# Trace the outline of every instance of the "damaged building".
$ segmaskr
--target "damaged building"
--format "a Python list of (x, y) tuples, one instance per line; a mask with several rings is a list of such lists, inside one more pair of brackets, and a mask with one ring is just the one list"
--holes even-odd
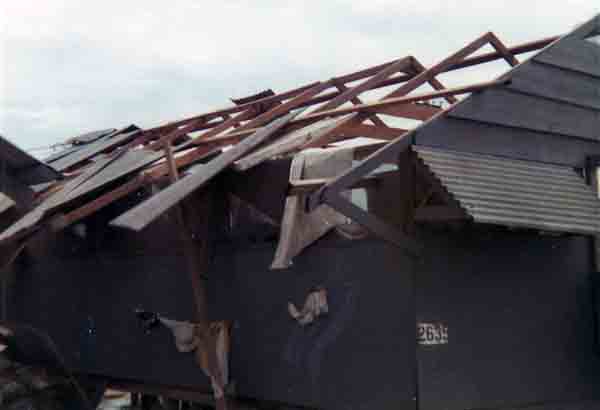
[[(597, 169), (600, 162), (600, 24), (599, 15), (565, 35), (509, 47), (490, 31), (428, 69), (411, 56), (280, 93), (269, 90), (237, 100), (225, 108), (145, 130), (134, 125), (90, 133), (68, 140), (68, 147), (39, 162), (2, 138), (0, 145), (2, 184), (0, 201), (2, 281), (2, 338), (11, 357), (66, 376), (80, 402), (92, 408), (107, 387), (158, 397), (215, 405), (219, 410), (247, 406), (266, 408), (463, 410), (475, 408), (600, 409), (600, 349), (597, 237), (600, 231)], [(504, 61), (509, 69), (497, 79), (447, 89), (438, 76), (494, 61)], [(377, 89), (385, 94), (373, 102), (360, 97)], [(477, 53), (486, 45), (495, 51)]]

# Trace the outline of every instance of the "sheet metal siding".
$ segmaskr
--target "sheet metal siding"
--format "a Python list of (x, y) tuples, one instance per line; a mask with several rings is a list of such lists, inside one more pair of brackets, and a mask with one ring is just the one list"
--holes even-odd
[(455, 233), (434, 231), (419, 233), (426, 250), (421, 263), (415, 266), (417, 321), (441, 323), (448, 327), (448, 345), (418, 346), (419, 372), (419, 410), (503, 409), (568, 410), (600, 409), (600, 401), (587, 404), (569, 402), (600, 399), (600, 357), (595, 346), (594, 302), (590, 277), (592, 251), (588, 238), (576, 235), (554, 237), (528, 232), (510, 232), (503, 230), (488, 229), (482, 224)]
[(477, 222), (526, 227), (546, 230), (588, 234), (597, 233), (599, 229), (598, 218), (600, 202), (593, 191), (576, 172), (574, 168), (453, 151), (444, 150), (415, 145), (415, 150), (424, 162), (474, 219)]

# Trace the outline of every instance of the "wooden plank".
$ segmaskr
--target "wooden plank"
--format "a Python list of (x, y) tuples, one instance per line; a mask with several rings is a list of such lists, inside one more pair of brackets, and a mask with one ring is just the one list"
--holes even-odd
[[(431, 77), (428, 81), (431, 86), (436, 90), (442, 90), (446, 88), (441, 82), (434, 77)], [(417, 73), (423, 72), (427, 70), (416, 58), (413, 58), (413, 66)], [(453, 96), (446, 97), (446, 101), (451, 104), (456, 103), (458, 100)]]
[(301, 129), (292, 132), (283, 136), (276, 141), (242, 158), (234, 163), (234, 169), (238, 171), (245, 171), (275, 156), (283, 155), (299, 148), (315, 138), (319, 138), (323, 134), (336, 127), (340, 120), (338, 119), (330, 119), (318, 122)]
[(382, 164), (392, 159), (396, 161), (399, 154), (409, 148), (412, 142), (412, 133), (406, 133), (395, 140), (389, 143), (368, 156), (358, 164), (334, 179), (309, 196), (307, 202), (307, 208), (310, 212), (317, 207), (332, 193), (338, 193), (350, 186)]
[(35, 208), (27, 213), (8, 228), (0, 234), (0, 243), (17, 240), (23, 237), (37, 229), (40, 222), (47, 215), (51, 213), (65, 202), (71, 192), (87, 181), (103, 169), (114, 160), (114, 158), (106, 157), (100, 159), (81, 174), (76, 177), (65, 184), (61, 190), (49, 197)]
[[(406, 104), (422, 101), (427, 101), (436, 98), (440, 98), (452, 95), (458, 95), (472, 92), (505, 84), (506, 81), (492, 81), (461, 87), (452, 88), (439, 91), (412, 95), (401, 97), (391, 97), (383, 99), (379, 101), (358, 106), (337, 109), (309, 115), (298, 120), (298, 122), (306, 120), (311, 120), (316, 117), (327, 116), (336, 116), (353, 113), (358, 113), (362, 116), (353, 116), (340, 124), (341, 127), (354, 123), (360, 123), (365, 118), (363, 114), (376, 111), (384, 107)], [(319, 139), (307, 145), (305, 148), (321, 146), (331, 142), (339, 130), (335, 129)]]
[[(197, 147), (197, 148), (190, 150), (179, 156), (175, 156), (174, 161), (177, 169), (187, 166), (203, 159), (208, 159), (211, 157), (215, 157), (221, 153), (221, 149), (212, 149), (209, 147)], [(153, 179), (158, 179), (168, 174), (168, 167), (166, 163), (160, 163), (143, 172)]]
[(339, 129), (340, 137), (346, 138), (365, 137), (377, 139), (390, 140), (394, 139), (408, 131), (406, 129), (387, 127), (388, 126), (383, 127), (365, 124), (349, 124)]
[(59, 205), (63, 206), (67, 203), (98, 190), (112, 182), (114, 182), (126, 176), (134, 173), (150, 165), (163, 157), (163, 153), (144, 149), (136, 149), (123, 152), (112, 160), (104, 167), (91, 176), (77, 187), (73, 189), (67, 194)]
[(164, 148), (165, 155), (170, 177), (172, 183), (179, 179), (179, 175), (176, 164), (174, 160), (174, 156), (172, 146), (170, 142), (166, 142)]
[(369, 111), (402, 118), (406, 118), (425, 121), (429, 119), (440, 112), (443, 109), (427, 104), (411, 103), (407, 104), (370, 108)]
[[(146, 141), (155, 137), (157, 133), (167, 133), (180, 126), (185, 125), (192, 121), (201, 120), (196, 124), (201, 124), (223, 116), (240, 112), (258, 105), (277, 103), (296, 96), (319, 83), (315, 82), (270, 97), (266, 97), (259, 100), (240, 105), (227, 107), (169, 123), (145, 131)], [(496, 51), (462, 60), (447, 67), (443, 72), (455, 70), (497, 60), (504, 57)], [(362, 79), (373, 75), (394, 63), (394, 61), (371, 67), (356, 72), (332, 78), (334, 82), (346, 83)], [(558, 37), (551, 37), (535, 41), (521, 44), (508, 49), (511, 53), (516, 55), (533, 51), (540, 49), (555, 41)], [(391, 78), (380, 83), (373, 88), (378, 88), (401, 83), (406, 81), (413, 77), (412, 73)], [(334, 91), (329, 93), (317, 96), (306, 102), (300, 106), (307, 106), (327, 101), (341, 93)]]
[(510, 76), (511, 83), (507, 85), (508, 89), (517, 91), (528, 94), (568, 103), (582, 107), (592, 108), (600, 110), (600, 80), (590, 76), (584, 75), (570, 70), (566, 70), (550, 65), (533, 62), (523, 65)]
[(595, 77), (600, 78), (600, 46), (584, 40), (576, 38), (566, 38), (534, 57), (534, 61), (542, 62), (554, 66), (587, 74)]
[[(486, 63), (494, 61), (503, 58), (502, 54), (497, 51), (487, 53), (472, 57), (467, 58), (448, 67), (444, 72), (447, 72)], [(527, 53), (542, 49), (559, 40), (560, 36), (551, 36), (553, 37), (544, 38), (536, 41), (528, 42), (508, 48), (508, 50), (511, 54), (516, 55)]]
[(291, 113), (272, 122), (224, 153), (207, 163), (205, 171), (190, 175), (169, 186), (157, 194), (111, 221), (111, 225), (139, 231), (190, 194), (199, 188), (223, 170), (228, 167), (236, 160), (264, 141), (275, 133), (297, 115), (297, 113)]
[(421, 72), (394, 91), (386, 96), (385, 98), (392, 98), (406, 95), (437, 75), (443, 72), (454, 64), (470, 55), (483, 46), (489, 41), (489, 33), (486, 33), (456, 52), (440, 62), (426, 70)]
[[(256, 111), (252, 109), (249, 109), (235, 116), (230, 117), (214, 127), (208, 131), (193, 139), (182, 145), (184, 147), (198, 145), (198, 141), (206, 140), (207, 139), (220, 134), (228, 129), (238, 125), (243, 121), (251, 118), (256, 115)], [(156, 149), (161, 146), (162, 142), (161, 144), (162, 139), (152, 144), (151, 147), (154, 147)], [(164, 141), (171, 140), (171, 138)]]
[(405, 70), (411, 66), (411, 57), (406, 57), (401, 59), (400, 59), (361, 83), (353, 87), (347, 89), (338, 96), (334, 98), (313, 112), (319, 112), (333, 109), (338, 107), (364, 92), (371, 89), (383, 80), (389, 77), (396, 72)]
[[(386, 127), (387, 125), (384, 121), (379, 118), (376, 114), (373, 114), (368, 117), (371, 122), (375, 125), (381, 126), (382, 127)], [(341, 83), (337, 83), (336, 82), (335, 87), (342, 92), (349, 90), (349, 88), (343, 84)], [(350, 98), (351, 102), (356, 105), (363, 104), (364, 102), (357, 96)]]
[[(295, 227), (298, 217), (298, 213), (301, 212), (301, 199), (297, 196), (287, 196), (285, 201), (283, 217), (281, 223), (280, 236), (271, 269), (280, 268), (287, 268), (293, 257), (293, 252), (296, 247), (297, 237), (297, 230)], [(300, 181), (303, 173), (305, 162), (305, 156), (300, 154), (293, 158), (290, 167), (289, 182)]]
[(104, 194), (98, 197), (84, 205), (74, 210), (55, 219), (52, 223), (52, 228), (55, 230), (60, 230), (92, 214), (109, 205), (115, 201), (135, 191), (143, 186), (148, 182), (148, 178), (143, 174), (138, 176), (111, 191)]
[(327, 197), (325, 201), (328, 205), (367, 229), (374, 234), (406, 250), (411, 255), (418, 256), (422, 250), (422, 246), (414, 239), (406, 235), (397, 229), (390, 225), (385, 223), (375, 216), (365, 211), (336, 193)]
[[(315, 179), (290, 180), (290, 187), (287, 195), (304, 195), (315, 191), (327, 183), (332, 182), (334, 178), (313, 178)], [(359, 180), (350, 187), (350, 189), (370, 187), (377, 185), (378, 180), (393, 175), (398, 175), (398, 171), (391, 171), (387, 172), (383, 172), (365, 177)]]
[(467, 100), (448, 112), (450, 117), (466, 119), (495, 124), (569, 136), (598, 140), (600, 136), (598, 132), (600, 128), (600, 112), (542, 98), (538, 98), (528, 95), (521, 94), (498, 88), (489, 90), (472, 96)]
[(489, 41), (490, 43), (498, 53), (500, 53), (508, 64), (513, 67), (518, 65), (519, 61), (516, 58), (507, 48), (497, 36), (493, 33), (489, 33)]
[(302, 104), (323, 91), (331, 87), (331, 82), (320, 82), (313, 87), (307, 90), (295, 97), (281, 104), (274, 107), (268, 111), (249, 121), (240, 127), (237, 131), (241, 131), (250, 129), (261, 126), (269, 122), (273, 119), (279, 116), (287, 113), (291, 110), (298, 108)]

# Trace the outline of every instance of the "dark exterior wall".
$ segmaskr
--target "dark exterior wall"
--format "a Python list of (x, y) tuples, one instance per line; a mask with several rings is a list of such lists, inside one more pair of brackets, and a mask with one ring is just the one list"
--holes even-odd
[[(420, 233), (427, 248), (423, 259), (417, 262), (394, 247), (376, 239), (348, 241), (332, 233), (304, 251), (289, 270), (269, 271), (275, 249), (276, 228), (242, 218), (234, 232), (214, 236), (208, 278), (211, 319), (226, 319), (234, 321), (231, 373), (240, 396), (332, 409), (409, 409), (418, 407), (424, 410), (507, 407), (547, 401), (571, 401), (594, 398), (600, 378), (600, 362), (593, 348), (595, 333), (590, 279), (591, 251), (587, 237), (549, 237), (530, 232), (517, 232), (473, 226), (452, 234), (444, 231)], [(138, 235), (106, 229), (106, 222), (121, 209), (109, 209), (85, 221), (89, 233), (84, 241), (70, 230), (38, 240), (17, 262), (9, 318), (35, 326), (50, 333), (72, 368), (82, 372), (163, 385), (175, 385), (209, 391), (209, 383), (190, 355), (177, 353), (170, 334), (162, 328), (146, 336), (132, 313), (139, 306), (181, 320), (192, 320), (195, 314), (187, 268), (171, 216), (167, 215)], [(287, 302), (301, 305), (311, 288), (321, 285), (329, 291), (331, 314), (303, 329), (287, 314)], [(434, 347), (415, 347), (416, 321), (443, 322), (449, 326), (449, 345)]]
[[(430, 234), (427, 240), (427, 255), (417, 269), (417, 321), (442, 322), (448, 326), (449, 344), (445, 346), (419, 346), (419, 394), (421, 408), (425, 410), (479, 408), (510, 408), (530, 403), (575, 401), (585, 399), (600, 399), (600, 362), (595, 345), (595, 327), (591, 280), (591, 250), (588, 238), (578, 236), (566, 237), (550, 237), (528, 233), (474, 229), (452, 234)], [(555, 404), (543, 409), (564, 408)]]
[(163, 328), (148, 335), (144, 333), (134, 314), (136, 308), (142, 307), (179, 320), (192, 320), (194, 311), (192, 293), (184, 256), (174, 228), (172, 215), (164, 216), (140, 235), (106, 229), (111, 214), (110, 210), (86, 221), (87, 237), (83, 239), (77, 236), (69, 229), (59, 234), (40, 237), (16, 263), (14, 284), (10, 292), (12, 304), (7, 315), (10, 320), (31, 325), (47, 332), (57, 344), (68, 365), (78, 372), (97, 374), (152, 383), (197, 387), (209, 391), (208, 381), (190, 354), (181, 354), (176, 351), (171, 335)]
[[(215, 263), (223, 268), (211, 272), (214, 313), (235, 320), (232, 371), (240, 395), (328, 409), (415, 409), (415, 357), (413, 261), (388, 244), (375, 240), (354, 241), (343, 240), (331, 235), (312, 246), (294, 260), (294, 266), (287, 270), (268, 270), (274, 254), (274, 246), (266, 244), (234, 249), (222, 248)], [(287, 302), (301, 306), (311, 289), (319, 285), (327, 288), (331, 310), (328, 316), (305, 328), (300, 327), (287, 313)]]

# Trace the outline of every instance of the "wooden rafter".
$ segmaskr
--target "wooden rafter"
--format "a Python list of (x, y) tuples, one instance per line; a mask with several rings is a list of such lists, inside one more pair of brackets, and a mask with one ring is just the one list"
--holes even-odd
[(507, 48), (497, 36), (492, 32), (488, 33), (489, 37), (489, 42), (494, 48), (498, 53), (500, 53), (508, 64), (513, 67), (519, 64), (519, 62), (516, 58)]
[[(388, 125), (375, 114), (369, 116), (369, 120), (375, 125), (378, 126), (385, 127)], [(355, 96), (350, 99), (351, 102), (356, 105), (364, 104), (364, 103), (359, 97)], [(343, 92), (348, 90), (349, 89), (345, 85), (340, 83), (335, 83), (337, 84), (334, 84), (337, 89)]]
[[(426, 81), (435, 89), (439, 91), (447, 88), (434, 76), (433, 76)], [(413, 66), (418, 73), (426, 71), (426, 69), (417, 59), (413, 59)], [(453, 96), (446, 96), (446, 101), (451, 104), (457, 102), (457, 99)]]
[[(161, 126), (146, 130), (143, 138), (140, 142), (150, 141), (178, 129), (182, 126), (186, 126), (186, 132), (193, 132), (203, 128), (210, 128), (220, 124), (220, 120), (211, 125), (212, 120), (244, 111), (250, 108), (266, 104), (279, 103), (288, 99), (295, 97), (318, 84), (318, 82), (305, 85), (285, 92), (246, 103), (225, 108), (169, 123)], [(439, 72), (446, 72), (489, 62), (500, 59), (505, 59), (507, 54), (503, 52), (496, 51), (454, 62)], [(333, 82), (342, 84), (370, 77), (385, 69), (398, 60), (394, 61), (333, 78)], [(537, 50), (546, 46), (557, 40), (557, 36), (527, 43), (505, 49), (514, 56)], [(335, 90), (328, 93), (323, 93), (304, 102), (299, 108), (326, 102), (342, 94), (343, 90)], [(376, 89), (409, 81), (415, 77), (415, 73), (407, 73), (382, 81), (371, 89)]]
[[(311, 203), (330, 201), (345, 209), (349, 208), (344, 204), (340, 205), (335, 193), (364, 176), (366, 172), (381, 163), (394, 162), (405, 143), (411, 139), (404, 129), (390, 128), (375, 114), (383, 114), (420, 120), (426, 120), (443, 112), (439, 108), (426, 104), (416, 103), (442, 97), (454, 102), (456, 95), (472, 92), (499, 84), (492, 82), (451, 89), (447, 89), (435, 78), (439, 74), (504, 58), (512, 66), (519, 64), (516, 55), (540, 49), (555, 41), (556, 37), (549, 38), (508, 48), (492, 33), (487, 33), (430, 69), (426, 69), (413, 57), (407, 57), (334, 78), (324, 82), (315, 82), (278, 94), (267, 93), (246, 100), (236, 101), (236, 105), (170, 123), (144, 131), (126, 145), (111, 149), (118, 154), (141, 144), (148, 144), (155, 149), (166, 149), (167, 158), (165, 162), (155, 164), (119, 187), (72, 211), (61, 220), (71, 223), (92, 213), (131, 192), (143, 185), (170, 175), (173, 182), (178, 178), (178, 169), (194, 163), (224, 144), (235, 143), (254, 133), (263, 125), (296, 109), (324, 103), (318, 110), (289, 122), (282, 131), (289, 132), (323, 119), (350, 115), (350, 120), (341, 119), (336, 126), (315, 140), (308, 138), (309, 146), (321, 146), (337, 140), (357, 136), (369, 136), (393, 141), (370, 155), (359, 165), (340, 177), (327, 182), (316, 192), (311, 193)], [(365, 103), (359, 97), (362, 93), (393, 85), (400, 85), (397, 89), (379, 101)], [(424, 83), (430, 83), (436, 92), (414, 95), (408, 94)], [(473, 57), (468, 56), (487, 43), (492, 45), (496, 51)], [(193, 140), (170, 147), (188, 133), (207, 130)], [(340, 108), (345, 102), (352, 102), (355, 106)], [(364, 119), (371, 119), (375, 125), (363, 124)], [(370, 152), (376, 149), (372, 146), (360, 151)], [(289, 147), (302, 147), (290, 140)], [(361, 81), (358, 85), (350, 86), (346, 84)]]

